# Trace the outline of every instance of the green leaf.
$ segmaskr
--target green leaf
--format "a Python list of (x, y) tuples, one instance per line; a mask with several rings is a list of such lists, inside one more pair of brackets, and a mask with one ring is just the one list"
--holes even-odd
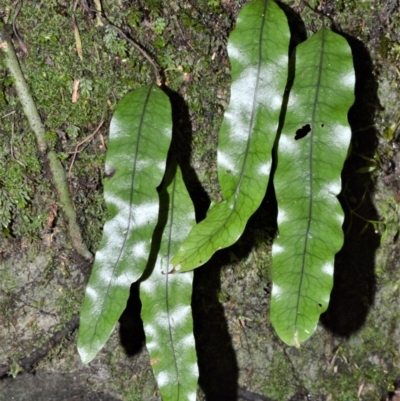
[(319, 32), (297, 47), (296, 54), (296, 67), (295, 80), (291, 91), (283, 129), (279, 140), (277, 170), (273, 179), (278, 203), (278, 219), (279, 235), (272, 248), (272, 274), (271, 321), (280, 338), (287, 344), (297, 346), (310, 337), (315, 330), (321, 313), (327, 309), (333, 282), (334, 256), (341, 249), (344, 236), (342, 230), (343, 212), (337, 197), (341, 190), (341, 173), (351, 139), (351, 132), (347, 119), (347, 113), (354, 101), (355, 78), (351, 52), (347, 40), (323, 27)]
[(285, 14), (276, 3), (270, 0), (257, 0), (246, 5), (239, 14), (236, 27), (229, 38), (228, 51), (231, 63), (232, 75), (231, 102), (225, 114), (219, 137), (218, 156), (218, 175), (224, 200), (214, 205), (209, 211), (205, 219), (194, 227), (171, 262), (177, 271), (185, 271), (193, 269), (205, 263), (218, 250), (229, 246), (236, 242), (243, 232), (248, 220), (260, 205), (266, 191), (271, 168), (271, 155), (278, 125), (284, 91), (287, 80), (288, 61), (287, 57), (290, 34)]
[(198, 377), (197, 359), (194, 340), (191, 307), (193, 272), (187, 272), (180, 274), (166, 274), (170, 269), (169, 260), (191, 228), (195, 223), (195, 218), (193, 205), (185, 187), (179, 167), (174, 178), (165, 184), (160, 194), (161, 203), (160, 218), (163, 214), (168, 213), (168, 219), (162, 234), (161, 244), (157, 260), (151, 275), (140, 284), (140, 296), (142, 303), (142, 317), (146, 338), (146, 345), (150, 355), (151, 363), (163, 401), (195, 401)]
[(109, 218), (104, 227), (102, 240), (95, 257), (95, 261), (86, 291), (85, 299), (81, 312), (81, 322), (78, 339), (78, 350), (84, 364), (90, 362), (104, 345), (126, 306), (131, 284), (139, 279), (146, 268), (153, 232), (157, 222), (159, 209), (159, 200), (156, 188), (160, 185), (165, 171), (165, 163), (170, 143), (172, 128), (171, 106), (168, 97), (154, 84), (136, 90), (128, 94), (118, 104), (110, 125), (110, 138), (106, 161), (106, 177), (104, 181), (104, 192)]

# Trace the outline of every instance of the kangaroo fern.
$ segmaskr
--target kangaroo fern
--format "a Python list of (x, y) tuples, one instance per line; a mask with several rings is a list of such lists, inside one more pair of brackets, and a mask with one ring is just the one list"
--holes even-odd
[(167, 172), (163, 187), (160, 192), (161, 205), (160, 216), (167, 215), (167, 223), (163, 229), (161, 244), (157, 260), (152, 272), (140, 285), (140, 296), (142, 303), (142, 311), (141, 315), (146, 336), (146, 346), (149, 352), (151, 364), (158, 383), (159, 389), (164, 401), (195, 401), (198, 375), (197, 359), (194, 340), (191, 307), (193, 272), (175, 275), (165, 273), (170, 270), (169, 262), (172, 255), (176, 250), (195, 222), (193, 205), (183, 181), (181, 172), (178, 167), (174, 178), (173, 172)]
[(159, 210), (159, 200), (156, 188), (160, 185), (164, 174), (167, 154), (170, 144), (172, 129), (171, 107), (167, 96), (155, 85), (148, 85), (128, 94), (119, 103), (110, 125), (110, 140), (106, 161), (106, 177), (104, 183), (104, 195), (108, 211), (109, 218), (104, 227), (102, 240), (96, 254), (82, 309), (78, 340), (78, 349), (83, 363), (90, 362), (104, 345), (126, 306), (131, 284), (140, 278), (146, 267), (153, 232), (157, 222)]
[(351, 52), (346, 40), (323, 26), (319, 32), (297, 47), (296, 54), (296, 76), (290, 95), (284, 126), (279, 140), (277, 169), (273, 180), (278, 203), (278, 221), (279, 235), (273, 246), (271, 313), (271, 321), (281, 339), (291, 345), (296, 345), (310, 337), (316, 327), (320, 314), (327, 309), (333, 282), (334, 257), (343, 245), (343, 212), (337, 197), (341, 190), (341, 172), (350, 144), (351, 132), (347, 119), (347, 113), (354, 100), (354, 84), (355, 80)]
[(171, 106), (165, 94), (154, 85), (145, 86), (125, 96), (118, 105), (111, 123), (104, 192), (109, 215), (87, 288), (81, 314), (78, 347), (83, 363), (90, 362), (108, 339), (126, 304), (131, 284), (139, 280), (146, 344), (160, 393), (164, 401), (195, 401), (198, 375), (191, 308), (193, 270), (206, 262), (220, 249), (232, 245), (242, 234), (249, 218), (259, 207), (265, 194), (273, 163), (272, 155), (276, 154), (274, 183), (278, 205), (279, 234), (272, 248), (272, 270), (271, 321), (279, 337), (288, 344), (298, 346), (314, 333), (320, 314), (327, 308), (332, 287), (334, 257), (343, 244), (343, 212), (337, 198), (341, 188), (340, 174), (347, 154), (351, 135), (346, 115), (354, 100), (354, 73), (351, 52), (346, 40), (323, 26), (319, 32), (298, 46), (295, 52), (295, 76), (286, 109), (283, 100), (288, 77), (289, 28), (285, 13), (273, 0), (256, 0), (246, 5), (239, 14), (236, 27), (229, 38), (228, 50), (232, 71), (231, 99), (221, 127), (218, 149), (218, 174), (223, 200), (213, 205), (202, 222), (195, 224), (193, 206), (184, 185), (180, 168), (175, 165), (173, 152), (166, 163), (171, 136)]
[(287, 56), (290, 36), (289, 29), (284, 12), (272, 0), (251, 2), (243, 8), (238, 17), (237, 24), (229, 39), (228, 48), (232, 72), (232, 81), (230, 105), (225, 114), (219, 137), (218, 156), (218, 176), (224, 201), (214, 205), (208, 212), (205, 220), (194, 227), (171, 262), (177, 271), (191, 270), (207, 262), (216, 251), (229, 246), (236, 242), (243, 232), (248, 220), (260, 205), (266, 191), (272, 163), (272, 149), (275, 139), (287, 76), (288, 62)]

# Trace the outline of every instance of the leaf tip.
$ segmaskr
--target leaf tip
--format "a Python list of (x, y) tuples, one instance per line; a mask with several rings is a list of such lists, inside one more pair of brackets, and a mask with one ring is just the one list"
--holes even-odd
[(88, 352), (88, 350), (84, 347), (78, 345), (78, 351), (81, 361), (83, 364), (87, 364), (89, 363), (95, 358), (96, 354), (97, 353), (93, 354), (93, 352)]

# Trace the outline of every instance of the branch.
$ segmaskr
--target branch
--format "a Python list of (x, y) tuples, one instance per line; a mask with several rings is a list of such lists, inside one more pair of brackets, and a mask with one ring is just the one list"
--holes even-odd
[(164, 83), (164, 79), (161, 72), (161, 69), (157, 63), (143, 47), (127, 36), (121, 29), (109, 22), (107, 18), (103, 15), (100, 16), (102, 22), (111, 29), (115, 31), (119, 36), (130, 44), (139, 52), (143, 55), (152, 66), (154, 70), (154, 73), (156, 77), (156, 82), (158, 86), (162, 85)]
[(83, 241), (77, 221), (75, 210), (69, 192), (65, 173), (61, 163), (53, 149), (47, 152), (47, 145), (45, 137), (45, 128), (37, 110), (37, 109), (21, 70), (11, 41), (6, 32), (4, 23), (0, 20), (0, 50), (5, 54), (5, 64), (14, 80), (15, 87), (25, 115), (27, 118), (30, 126), (35, 135), (40, 154), (47, 159), (53, 182), (57, 192), (60, 205), (67, 223), (68, 231), (74, 247), (81, 256), (88, 260), (92, 260), (92, 255)]
[(0, 47), (5, 55), (5, 63), (9, 70), (14, 80), (15, 87), (24, 112), (28, 119), (30, 125), (35, 134), (39, 150), (43, 154), (47, 148), (45, 137), (45, 130), (25, 80), (21, 70), (11, 41), (5, 30), (4, 24), (0, 21)]
[[(38, 348), (34, 351), (28, 356), (18, 360), (18, 365), (22, 368), (27, 372), (31, 370), (33, 366), (49, 353), (51, 349), (53, 349), (61, 343), (63, 339), (71, 333), (76, 330), (79, 324), (79, 317), (75, 316), (72, 320), (69, 321), (63, 329), (56, 332), (43, 346)], [(0, 365), (0, 378), (7, 375), (10, 370), (10, 366), (6, 365)]]

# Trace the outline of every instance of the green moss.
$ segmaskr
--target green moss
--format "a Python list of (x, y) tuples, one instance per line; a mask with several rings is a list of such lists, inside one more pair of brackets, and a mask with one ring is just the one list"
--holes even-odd
[(292, 394), (296, 392), (296, 387), (297, 383), (293, 382), (292, 372), (284, 353), (276, 353), (272, 361), (273, 365), (273, 369), (271, 369), (265, 381), (263, 380), (262, 390), (263, 394), (266, 394), (273, 399), (280, 400), (284, 400), (288, 398), (288, 395)]
[[(31, 51), (21, 58), (21, 65), (46, 127), (49, 147), (57, 149), (67, 171), (71, 166), (71, 155), (78, 143), (90, 135), (101, 120), (109, 120), (117, 101), (128, 91), (151, 79), (152, 69), (143, 62), (134, 49), (128, 49), (125, 42), (103, 28), (98, 28), (78, 9), (76, 16), (81, 36), (84, 57), (82, 62), (75, 52), (75, 41), (71, 26), (72, 4), (64, 5), (55, 1), (50, 1), (39, 5), (35, 2), (26, 2), (18, 18), (18, 29), (24, 33), (24, 41)], [(3, 145), (0, 157), (0, 171), (8, 171), (0, 177), (0, 224), (15, 236), (29, 236), (36, 239), (49, 214), (47, 203), (43, 198), (52, 196), (49, 182), (41, 177), (42, 166), (36, 153), (31, 150), (36, 148), (35, 140), (20, 111), (14, 112), (17, 102), (11, 82), (7, 81), (6, 71), (2, 69), (1, 90), (7, 103), (2, 114), (14, 113), (2, 120), (0, 135)], [(104, 161), (104, 130), (91, 142), (80, 148), (72, 170), (71, 185), (82, 184), (76, 192), (74, 201), (81, 221), (85, 226), (89, 244), (96, 246), (104, 213), (98, 192), (101, 188), (101, 172)], [(104, 5), (111, 15), (118, 12), (117, 22), (121, 22), (125, 16), (115, 3), (111, 2), (110, 7)], [(79, 80), (78, 92), (80, 96), (76, 103), (72, 103), (73, 80)], [(56, 198), (46, 200), (54, 203)], [(141, 64), (139, 73), (137, 63)], [(109, 74), (111, 68), (115, 73)]]
[(66, 321), (69, 322), (79, 311), (81, 305), (83, 301), (83, 293), (75, 291), (77, 289), (71, 289), (67, 288), (65, 289), (60, 287), (58, 290), (59, 294), (55, 302), (55, 306), (60, 317), (60, 321), (62, 321), (64, 325)]

